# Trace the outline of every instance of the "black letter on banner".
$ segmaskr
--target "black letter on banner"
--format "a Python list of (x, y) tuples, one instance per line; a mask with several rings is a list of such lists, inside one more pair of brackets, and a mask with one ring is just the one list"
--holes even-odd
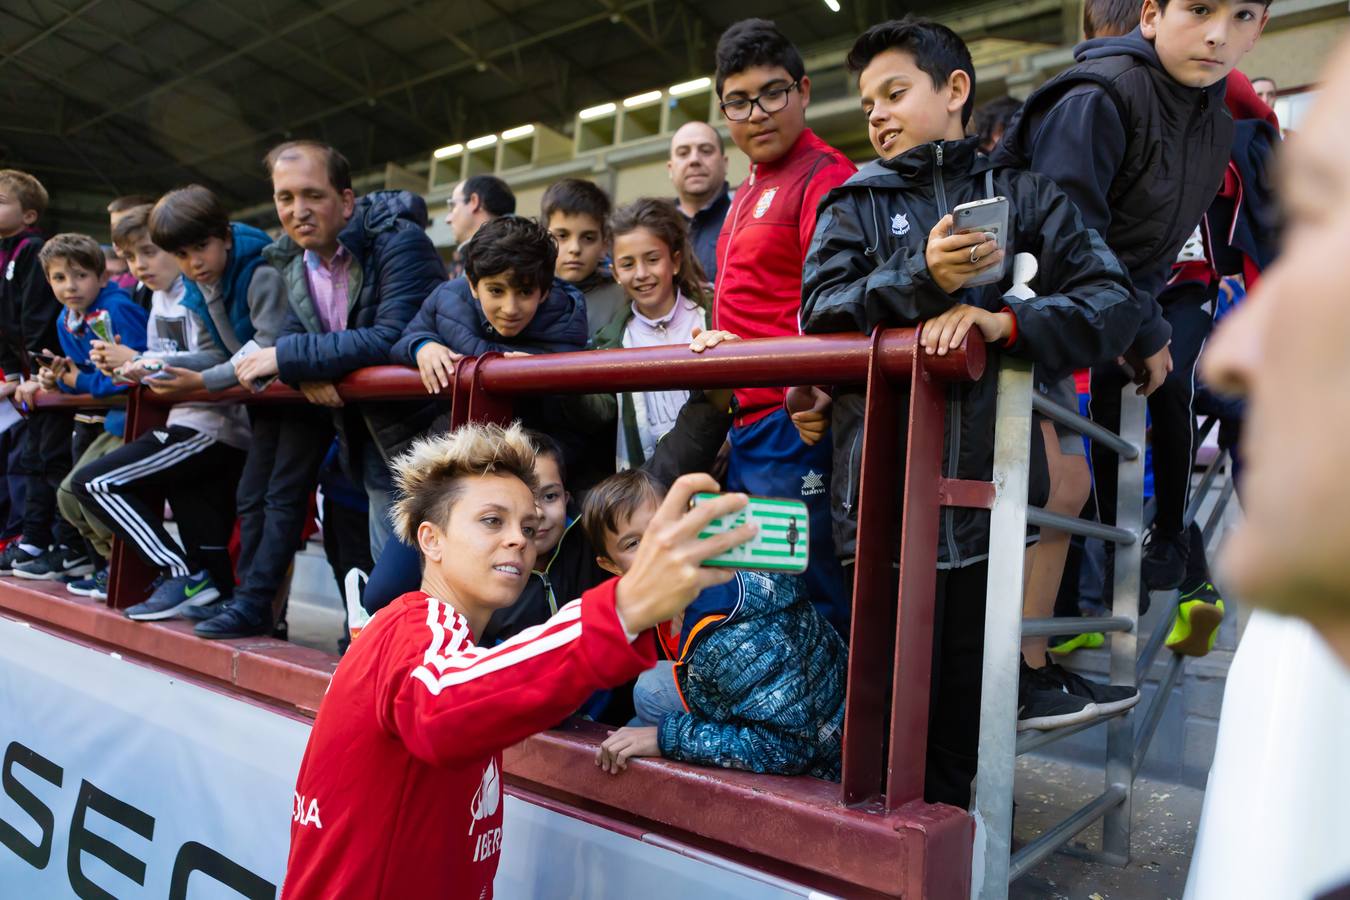
[(146, 864), (115, 844), (85, 828), (86, 810), (92, 810), (132, 831), (148, 841), (153, 838), (154, 818), (143, 811), (101, 790), (83, 779), (71, 823), (67, 862), (69, 881), (76, 894), (86, 900), (116, 900), (114, 895), (90, 881), (82, 872), (80, 856), (84, 851), (100, 859), (113, 869), (139, 885), (143, 885), (146, 871)]
[(63, 772), (61, 767), (14, 740), (7, 746), (3, 762), (3, 773), (0, 777), (5, 793), (39, 825), (42, 836), (41, 845), (33, 845), (12, 825), (0, 818), (0, 843), (7, 847), (23, 860), (38, 870), (44, 869), (49, 862), (54, 830), (54, 813), (36, 796), (29, 791), (13, 774), (13, 768), (16, 763), (59, 788), (62, 784)]
[(174, 864), (168, 896), (170, 900), (186, 900), (189, 877), (194, 872), (201, 872), (250, 900), (274, 900), (277, 890), (276, 886), (250, 870), (231, 860), (215, 850), (200, 843), (189, 841), (181, 847)]

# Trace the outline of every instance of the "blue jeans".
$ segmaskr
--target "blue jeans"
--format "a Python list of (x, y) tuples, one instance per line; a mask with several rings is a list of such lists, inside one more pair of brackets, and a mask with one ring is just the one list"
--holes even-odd
[(378, 562), (385, 546), (394, 535), (390, 518), (393, 490), (392, 480), (386, 463), (377, 448), (369, 442), (362, 450), (362, 473), (364, 486), (368, 499), (368, 528), (371, 558), (374, 562)]
[(633, 699), (635, 718), (629, 722), (629, 727), (656, 726), (668, 715), (681, 713), (686, 710), (676, 684), (672, 661), (661, 660), (651, 669), (645, 671), (639, 675), (633, 689)]

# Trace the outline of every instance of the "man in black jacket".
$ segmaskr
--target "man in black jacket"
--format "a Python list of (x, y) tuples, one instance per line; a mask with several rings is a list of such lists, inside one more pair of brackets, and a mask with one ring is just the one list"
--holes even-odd
[[(963, 41), (944, 25), (909, 19), (875, 26), (857, 40), (846, 63), (857, 74), (871, 142), (880, 157), (825, 197), (803, 275), (803, 332), (871, 331), (878, 327), (923, 323), (923, 352), (943, 354), (961, 343), (972, 327), (1013, 354), (1029, 357), (1054, 372), (1068, 372), (1119, 355), (1139, 323), (1124, 270), (1059, 189), (1045, 177), (1014, 170), (996, 171), (977, 150), (977, 138), (962, 138), (973, 106), (973, 65)], [(939, 537), (937, 623), (941, 636), (934, 664), (935, 694), (930, 715), (927, 799), (966, 807), (975, 770), (988, 546), (988, 513), (970, 510), (945, 509)], [(992, 473), (996, 363), (975, 383), (950, 386), (945, 474), (949, 477), (988, 480)], [(1033, 256), (1040, 272), (1030, 284), (1039, 295), (1029, 299), (1005, 291), (1013, 280), (1006, 273), (998, 286), (963, 287), (978, 274), (1006, 261), (986, 233), (952, 233), (951, 209), (961, 203), (994, 196), (1010, 200), (1007, 240), (1014, 253)], [(857, 495), (864, 397), (855, 391), (837, 394), (832, 412), (836, 475), (832, 511), (838, 553), (846, 559), (854, 554), (857, 520), (852, 501)], [(1092, 698), (1067, 694), (1068, 673), (1049, 667), (1023, 679), (1021, 727), (1058, 727), (1094, 718), (1101, 702), (1130, 704), (1139, 698), (1135, 690), (1091, 685)]]
[[(1137, 29), (1127, 35), (1088, 40), (1075, 49), (1077, 63), (1032, 94), (995, 154), (996, 163), (1026, 168), (1051, 177), (1080, 209), (1086, 226), (1098, 230), (1129, 272), (1142, 315), (1126, 355), (1142, 393), (1151, 393), (1162, 384), (1173, 366), (1169, 344), (1171, 329), (1156, 300), (1180, 251), (1218, 191), (1233, 142), (1234, 124), (1224, 102), (1227, 75), (1257, 40), (1268, 18), (1268, 0), (1206, 2), (1202, 4), (1145, 0)], [(1120, 366), (1109, 360), (1093, 369), (1092, 418), (1114, 431), (1120, 430), (1120, 392), (1128, 381)], [(1098, 513), (1104, 523), (1115, 523), (1116, 483), (1103, 477), (1095, 485)], [(1093, 445), (1094, 471), (1110, 472), (1117, 462), (1110, 450)], [(1146, 557), (1166, 550), (1162, 543), (1146, 549)]]

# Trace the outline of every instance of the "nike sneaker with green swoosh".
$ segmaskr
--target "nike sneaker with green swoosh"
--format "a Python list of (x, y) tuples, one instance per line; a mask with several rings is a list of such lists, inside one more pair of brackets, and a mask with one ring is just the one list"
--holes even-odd
[(208, 604), (218, 599), (220, 595), (209, 574), (204, 570), (192, 575), (166, 578), (155, 590), (148, 599), (125, 610), (125, 616), (137, 621), (154, 621), (168, 619), (182, 614), (185, 609)]

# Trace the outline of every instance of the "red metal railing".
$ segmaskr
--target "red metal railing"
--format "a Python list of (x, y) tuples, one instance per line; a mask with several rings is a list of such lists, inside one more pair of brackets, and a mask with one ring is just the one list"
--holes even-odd
[[(874, 334), (815, 336), (726, 343), (697, 356), (682, 346), (515, 357), (495, 355), (459, 360), (453, 386), (440, 395), (448, 405), (452, 427), (467, 421), (509, 421), (514, 395), (808, 384), (865, 386), (866, 412), (862, 442), (854, 589), (840, 802), (854, 811), (847, 823), (827, 810), (820, 787), (782, 789), (781, 816), (817, 843), (817, 859), (793, 859), (782, 834), (733, 825), (745, 818), (744, 801), (759, 790), (739, 778), (702, 774), (697, 780), (704, 792), (692, 807), (652, 802), (651, 783), (635, 778), (589, 781), (591, 745), (546, 735), (513, 752), (509, 772), (536, 789), (588, 808), (598, 802), (613, 810), (643, 810), (657, 821), (875, 890), (968, 895), (971, 828), (966, 812), (922, 803), (927, 732), (939, 513), (941, 506), (990, 507), (993, 484), (944, 479), (941, 474), (946, 383), (979, 379), (985, 369), (985, 344), (975, 339), (942, 358), (917, 352), (915, 329), (894, 329)], [(128, 440), (164, 423), (172, 401), (209, 400), (255, 403), (304, 402), (300, 393), (278, 384), (257, 395), (240, 390), (175, 396), (170, 403), (141, 388), (128, 397)], [(387, 365), (358, 371), (337, 382), (338, 393), (348, 403), (426, 397), (415, 371)], [(109, 605), (120, 609), (142, 599), (151, 572), (132, 551), (116, 542)], [(78, 397), (41, 397), (40, 406), (79, 406)], [(674, 767), (661, 776), (689, 780), (694, 777)], [(720, 801), (726, 815), (720, 820), (706, 813)], [(904, 491), (898, 510), (896, 504), (902, 458)], [(899, 558), (898, 589), (891, 562)], [(883, 846), (896, 858), (877, 859)]]

